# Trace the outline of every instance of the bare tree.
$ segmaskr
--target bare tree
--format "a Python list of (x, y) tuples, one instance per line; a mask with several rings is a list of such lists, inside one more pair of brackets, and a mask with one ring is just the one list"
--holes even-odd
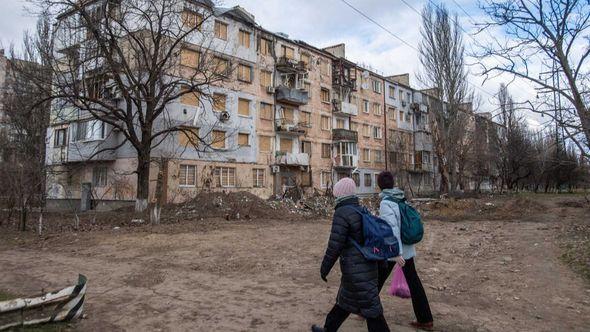
[(467, 83), (467, 72), (465, 68), (463, 39), (457, 17), (453, 17), (443, 5), (437, 6), (430, 4), (423, 9), (421, 33), (422, 39), (418, 49), (422, 68), (419, 78), (423, 84), (432, 87), (436, 98), (441, 102), (431, 103), (432, 117), (433, 141), (438, 160), (438, 167), (441, 178), (440, 185), (440, 191), (445, 193), (455, 189), (459, 180), (457, 169), (458, 148), (465, 138), (467, 117), (463, 115), (462, 106), (470, 95)]
[(513, 1), (487, 0), (482, 3), (483, 10), (488, 14), (490, 21), (482, 24), (482, 30), (502, 28), (506, 36), (505, 40), (494, 39), (485, 45), (481, 45), (477, 55), (482, 59), (481, 64), (484, 74), (488, 76), (505, 73), (532, 83), (540, 89), (540, 101), (529, 101), (532, 110), (550, 116), (565, 132), (567, 137), (572, 140), (586, 157), (590, 156), (590, 117), (588, 89), (590, 74), (587, 60), (590, 53), (587, 36), (590, 25), (590, 6), (587, 0), (519, 0)]
[(50, 73), (46, 68), (47, 60), (44, 56), (48, 46), (47, 42), (51, 37), (51, 28), (47, 16), (43, 15), (38, 19), (36, 34), (25, 33), (21, 52), (16, 52), (12, 46), (7, 66), (5, 88), (1, 97), (4, 115), (4, 134), (0, 140), (0, 145), (3, 155), (0, 164), (0, 189), (9, 199), (11, 205), (16, 205), (20, 213), (19, 229), (25, 232), (29, 213), (33, 207), (42, 208), (44, 204), (45, 182), (45, 144), (49, 105), (46, 93), (48, 87), (39, 85), (50, 80)]
[[(196, 148), (203, 149), (211, 148), (215, 138), (209, 140), (210, 132), (197, 134), (193, 121), (183, 122), (172, 114), (170, 105), (183, 97), (201, 102), (213, 99), (208, 86), (224, 81), (231, 73), (231, 65), (228, 59), (216, 56), (217, 52), (211, 46), (213, 29), (205, 28), (205, 23), (213, 14), (211, 1), (194, 1), (191, 7), (181, 0), (114, 0), (90, 2), (74, 0), (33, 0), (55, 18), (56, 29), (51, 67), (53, 78), (53, 110), (60, 110), (64, 121), (77, 117), (95, 119), (107, 124), (123, 138), (110, 145), (98, 145), (84, 157), (89, 161), (98, 156), (129, 146), (135, 151), (137, 159), (136, 173), (137, 177), (136, 210), (142, 212), (148, 205), (150, 164), (159, 157), (152, 152), (172, 135), (182, 133), (190, 137)], [(199, 116), (200, 107), (194, 119)]]

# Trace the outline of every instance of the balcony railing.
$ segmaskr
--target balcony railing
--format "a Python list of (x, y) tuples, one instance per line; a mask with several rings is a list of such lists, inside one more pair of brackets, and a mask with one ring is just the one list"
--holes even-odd
[(306, 133), (306, 131), (309, 126), (307, 123), (298, 123), (291, 119), (283, 118), (279, 118), (275, 120), (276, 130), (277, 132), (286, 133), (297, 135), (302, 135)]
[(305, 153), (297, 153), (281, 152), (277, 152), (276, 155), (275, 164), (279, 165), (296, 166), (309, 166), (310, 160), (309, 154)]
[(305, 63), (306, 62), (300, 61), (282, 56), (283, 57), (279, 57), (276, 63), (276, 69), (281, 72), (294, 73), (307, 71), (307, 67)]
[(308, 92), (304, 90), (291, 88), (286, 86), (278, 86), (276, 90), (275, 94), (277, 102), (285, 103), (295, 105), (306, 105), (309, 101), (309, 96)]
[(358, 142), (358, 133), (359, 132), (350, 130), (344, 129), (333, 129), (332, 132), (332, 140), (338, 142), (348, 141), (349, 142)]
[(339, 113), (353, 116), (357, 116), (358, 114), (358, 106), (354, 104), (349, 103), (334, 99), (332, 102), (333, 108), (333, 112), (335, 113)]
[(356, 157), (351, 155), (344, 155), (340, 156), (337, 156), (334, 160), (333, 166), (336, 168), (354, 168), (358, 167), (358, 161)]

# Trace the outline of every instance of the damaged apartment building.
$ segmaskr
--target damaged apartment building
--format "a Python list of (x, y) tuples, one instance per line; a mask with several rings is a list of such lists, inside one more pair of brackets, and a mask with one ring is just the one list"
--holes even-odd
[[(428, 119), (428, 99), (423, 92), (411, 89), (408, 75), (385, 77), (347, 60), (344, 44), (320, 48), (292, 39), (286, 34), (267, 31), (255, 22), (254, 16), (241, 7), (219, 8), (206, 1), (188, 1), (184, 2), (183, 17), (205, 17), (200, 33), (210, 35), (209, 48), (215, 51), (217, 63), (224, 68), (234, 68), (224, 80), (207, 87), (214, 98), (201, 101), (197, 95), (187, 94), (167, 105), (174, 122), (191, 124), (195, 137), (210, 137), (214, 151), (200, 150), (190, 144), (191, 138), (186, 132), (175, 133), (164, 143), (153, 150), (150, 177), (150, 200), (154, 200), (157, 181), (163, 186), (164, 201), (179, 202), (189, 199), (204, 190), (249, 191), (261, 197), (283, 195), (288, 188), (298, 187), (308, 194), (329, 190), (335, 181), (345, 176), (353, 177), (360, 193), (369, 194), (377, 192), (376, 175), (384, 169), (392, 170), (404, 181), (423, 191), (433, 190), (436, 186), (436, 170)], [(65, 111), (54, 105), (47, 141), (47, 164), (51, 170), (47, 185), (48, 199), (63, 205), (81, 200), (83, 208), (90, 208), (89, 200), (115, 205), (134, 200), (137, 182), (134, 170), (137, 165), (135, 152), (124, 141), (123, 135), (107, 124), (74, 110)], [(180, 53), (180, 67), (191, 68), (199, 58), (199, 45), (190, 43), (190, 38)], [(107, 152), (95, 155), (91, 152), (105, 146), (117, 147)]]

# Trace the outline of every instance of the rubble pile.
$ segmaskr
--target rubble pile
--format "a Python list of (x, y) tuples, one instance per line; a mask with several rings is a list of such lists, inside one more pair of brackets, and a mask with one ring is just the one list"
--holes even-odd
[(333, 198), (322, 195), (313, 195), (315, 196), (301, 198), (298, 202), (290, 198), (274, 198), (268, 202), (270, 205), (278, 209), (282, 208), (288, 210), (290, 214), (295, 214), (307, 217), (331, 217), (333, 212), (334, 202)]

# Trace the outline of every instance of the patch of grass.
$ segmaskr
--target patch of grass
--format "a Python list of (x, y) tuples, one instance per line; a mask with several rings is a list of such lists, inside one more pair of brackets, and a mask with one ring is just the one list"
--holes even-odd
[(13, 299), (15, 297), (12, 294), (5, 292), (1, 290), (0, 291), (0, 302), (3, 301), (5, 301)]
[(576, 226), (566, 232), (561, 238), (563, 245), (562, 244), (563, 253), (560, 258), (575, 271), (583, 277), (590, 283), (590, 225), (584, 225)]

